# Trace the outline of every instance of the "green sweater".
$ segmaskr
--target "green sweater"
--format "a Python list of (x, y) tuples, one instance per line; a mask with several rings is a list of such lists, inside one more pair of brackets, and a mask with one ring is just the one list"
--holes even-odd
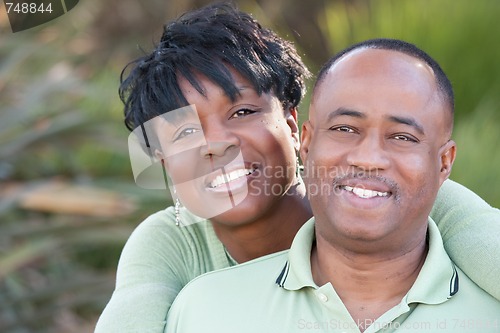
[[(191, 214), (186, 210), (181, 210), (181, 220), (189, 226), (179, 228), (175, 224), (174, 211), (171, 207), (150, 216), (136, 228), (125, 245), (118, 265), (116, 287), (112, 297), (98, 321), (95, 333), (156, 332), (163, 332), (166, 322), (166, 316), (173, 301), (182, 288), (190, 281), (201, 274), (237, 264), (227, 253), (222, 244), (215, 234), (210, 222), (199, 218)], [(477, 284), (500, 301), (500, 285), (497, 281), (500, 271), (500, 211), (490, 206), (471, 191), (457, 183), (447, 180), (442, 186), (431, 214), (432, 219), (437, 223), (442, 235), (444, 245), (451, 259)]]

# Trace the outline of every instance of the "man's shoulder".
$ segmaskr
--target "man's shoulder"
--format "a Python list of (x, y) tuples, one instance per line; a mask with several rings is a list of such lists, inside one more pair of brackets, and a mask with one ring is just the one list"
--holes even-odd
[(247, 282), (257, 283), (257, 278), (261, 278), (274, 277), (274, 281), (278, 277), (279, 273), (283, 268), (288, 258), (287, 253), (288, 255), (289, 250), (283, 251), (271, 254), (234, 266), (206, 273), (198, 277), (189, 283), (189, 288), (194, 288), (224, 284), (235, 279), (239, 280), (241, 282)]
[(287, 250), (256, 259), (252, 261), (228, 268), (210, 272), (196, 278), (183, 288), (174, 302), (168, 314), (167, 323), (167, 332), (195, 332), (210, 331), (217, 328), (219, 332), (258, 332), (268, 329), (274, 324), (266, 316), (277, 311), (283, 303), (281, 299), (284, 289), (277, 286), (276, 281), (287, 260)]
[(429, 330), (433, 329), (443, 331), (449, 330), (455, 332), (499, 332), (500, 328), (500, 302), (479, 287), (462, 272), (457, 267), (457, 292), (443, 303), (437, 304), (419, 304), (404, 323), (400, 324), (405, 327), (419, 327), (423, 329)]
[(497, 311), (496, 314), (500, 313), (500, 301), (498, 300), (481, 288), (475, 283), (462, 271), (457, 267), (459, 279), (458, 286), (458, 290), (456, 299), (465, 304), (471, 304), (482, 305), (493, 308)]
[(260, 290), (263, 288), (267, 288), (276, 286), (275, 282), (280, 272), (283, 268), (288, 258), (288, 250), (264, 256), (245, 263), (230, 267), (206, 273), (194, 279), (186, 285), (179, 295), (179, 298), (190, 299), (202, 291), (204, 299), (210, 299), (211, 294), (221, 297), (223, 295), (230, 295), (229, 288), (240, 293), (244, 290)]

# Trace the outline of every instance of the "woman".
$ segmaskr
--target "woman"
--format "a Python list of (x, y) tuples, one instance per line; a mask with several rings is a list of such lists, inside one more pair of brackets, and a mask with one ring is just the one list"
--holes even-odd
[[(182, 287), (195, 277), (206, 272), (234, 265), (271, 253), (287, 249), (300, 226), (312, 216), (297, 164), (298, 134), (297, 107), (305, 91), (304, 81), (309, 74), (292, 45), (262, 27), (248, 15), (237, 11), (229, 5), (213, 5), (185, 15), (166, 26), (160, 43), (152, 53), (138, 60), (128, 77), (122, 82), (121, 95), (125, 103), (126, 123), (129, 129), (140, 128), (147, 148), (163, 165), (170, 178), (176, 205), (147, 218), (132, 234), (123, 251), (118, 268), (116, 289), (97, 325), (96, 332), (162, 332), (170, 305)], [(500, 260), (484, 249), (498, 252), (498, 241), (491, 237), (500, 231), (500, 214), (471, 192), (450, 180), (442, 186), (431, 216), (438, 223), (451, 258), (478, 284), (498, 298), (500, 293), (495, 281)]]

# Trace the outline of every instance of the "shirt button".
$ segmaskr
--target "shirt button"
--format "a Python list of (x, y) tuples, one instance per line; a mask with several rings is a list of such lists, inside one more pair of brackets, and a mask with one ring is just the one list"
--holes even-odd
[(328, 301), (328, 297), (324, 294), (322, 293), (318, 293), (317, 296), (319, 300), (323, 302), (327, 302)]

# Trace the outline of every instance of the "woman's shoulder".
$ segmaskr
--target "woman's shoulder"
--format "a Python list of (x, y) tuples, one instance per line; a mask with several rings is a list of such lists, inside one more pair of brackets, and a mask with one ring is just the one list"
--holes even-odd
[(120, 259), (118, 272), (130, 271), (132, 267), (154, 267), (165, 274), (169, 271), (183, 281), (184, 284), (201, 274), (212, 270), (230, 266), (223, 245), (216, 236), (210, 221), (195, 216), (183, 208), (180, 215), (181, 223), (176, 225), (174, 208), (170, 207), (150, 215), (136, 227), (125, 244)]
[(128, 243), (137, 239), (146, 241), (156, 247), (167, 242), (175, 244), (187, 243), (192, 244), (193, 242), (202, 241), (210, 242), (214, 241), (213, 237), (214, 231), (210, 221), (196, 216), (185, 209), (181, 209), (177, 220), (174, 207), (169, 207), (156, 212), (150, 215), (139, 224), (132, 233), (129, 239)]
[[(117, 270), (116, 287), (112, 297), (99, 321), (96, 331), (101, 332), (133, 331), (142, 331), (143, 326), (160, 328), (164, 326), (164, 318), (171, 304), (183, 286), (195, 277), (214, 269), (215, 265), (212, 256), (216, 253), (223, 253), (222, 245), (218, 239), (213, 237), (214, 233), (210, 222), (199, 218), (182, 209), (180, 218), (186, 225), (176, 225), (175, 213), (174, 208), (170, 207), (152, 214), (146, 218), (137, 226), (128, 239), (122, 252)], [(144, 314), (140, 316), (129, 316), (138, 311)]]

